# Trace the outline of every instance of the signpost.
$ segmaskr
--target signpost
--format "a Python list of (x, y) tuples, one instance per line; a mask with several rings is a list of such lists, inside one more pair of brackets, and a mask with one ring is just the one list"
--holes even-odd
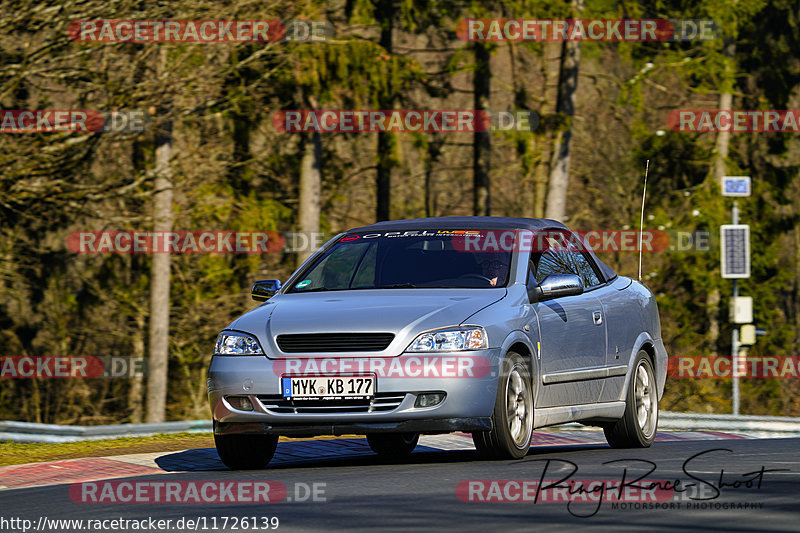
[[(752, 297), (748, 300), (738, 296), (738, 279), (750, 278), (750, 237), (749, 224), (739, 224), (738, 198), (733, 201), (732, 218), (732, 224), (720, 226), (721, 258), (721, 276), (726, 279), (733, 279), (733, 290), (731, 304), (731, 320), (733, 324), (731, 354), (733, 387), (732, 396), (732, 411), (734, 415), (738, 415), (740, 406), (739, 383), (740, 371), (740, 349), (739, 324), (752, 322)], [(724, 176), (722, 184), (722, 195), (729, 197), (748, 197), (751, 193), (751, 178), (747, 176)], [(749, 305), (749, 317), (745, 316)]]

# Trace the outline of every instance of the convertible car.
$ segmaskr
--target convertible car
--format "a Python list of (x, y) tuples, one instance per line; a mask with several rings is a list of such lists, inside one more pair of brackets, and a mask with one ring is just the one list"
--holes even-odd
[(658, 403), (665, 385), (667, 361), (655, 298), (643, 283), (617, 274), (597, 258), (581, 236), (554, 220), (488, 217), (446, 217), (383, 222), (342, 232), (317, 251), (286, 281), (264, 280), (254, 283), (251, 296), (262, 303), (233, 321), (219, 334), (209, 370), (208, 389), (216, 447), (223, 462), (232, 469), (262, 468), (272, 459), (280, 436), (365, 434), (370, 447), (378, 454), (396, 456), (411, 453), (421, 434), (471, 432), (476, 449), (487, 458), (521, 458), (528, 452), (534, 428), (572, 422), (602, 427), (611, 447), (648, 447), (653, 443), (658, 421)]

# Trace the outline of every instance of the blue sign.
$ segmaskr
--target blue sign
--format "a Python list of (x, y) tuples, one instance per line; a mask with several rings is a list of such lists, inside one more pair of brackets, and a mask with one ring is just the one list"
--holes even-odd
[(722, 195), (724, 196), (747, 197), (751, 195), (751, 178), (748, 176), (724, 176), (722, 186)]

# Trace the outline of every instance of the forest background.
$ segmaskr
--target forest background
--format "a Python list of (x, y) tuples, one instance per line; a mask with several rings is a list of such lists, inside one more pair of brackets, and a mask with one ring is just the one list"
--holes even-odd
[[(2, 1), (0, 9), (0, 109), (140, 110), (149, 117), (143, 132), (0, 133), (0, 356), (114, 355), (146, 358), (154, 378), (108, 379), (0, 379), (0, 419), (67, 424), (93, 424), (207, 418), (206, 373), (216, 335), (231, 319), (254, 305), (248, 293), (254, 279), (287, 278), (303, 255), (284, 251), (262, 254), (75, 254), (65, 244), (71, 232), (110, 230), (338, 231), (380, 220), (452, 215), (545, 216), (561, 219), (573, 229), (620, 230), (638, 228), (645, 159), (651, 161), (645, 227), (674, 232), (717, 232), (730, 219), (731, 199), (719, 195), (722, 175), (752, 175), (753, 195), (739, 200), (742, 222), (752, 225), (752, 277), (739, 282), (740, 294), (754, 297), (754, 322), (768, 331), (749, 352), (751, 356), (796, 356), (800, 337), (800, 142), (794, 133), (703, 133), (674, 131), (667, 126), (668, 113), (682, 109), (800, 109), (800, 23), (796, 0), (634, 1), (598, 0), (513, 1), (363, 0), (330, 1), (70, 1)], [(707, 248), (645, 254), (643, 278), (658, 297), (665, 345), (671, 357), (729, 355), (731, 330), (727, 315), (732, 281), (721, 279), (718, 239)], [(471, 133), (284, 133), (273, 126), (275, 112), (296, 109), (474, 109), (528, 111), (540, 118), (536, 130)], [(457, 38), (457, 23), (465, 18), (714, 19), (720, 32), (714, 39), (655, 42), (468, 42)], [(217, 19), (321, 21), (330, 31), (323, 40), (205, 44), (77, 42), (69, 37), (70, 22), (101, 19)], [(730, 379), (669, 379), (661, 409), (679, 411), (730, 412)], [(800, 416), (798, 379), (743, 379), (742, 413)], [(605, 252), (599, 255), (621, 274), (636, 275), (638, 254)]]

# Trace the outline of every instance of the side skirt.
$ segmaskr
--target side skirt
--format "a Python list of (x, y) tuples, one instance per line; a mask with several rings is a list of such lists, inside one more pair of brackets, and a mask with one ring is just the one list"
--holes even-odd
[(625, 410), (625, 402), (619, 401), (611, 402), (568, 406), (560, 407), (538, 408), (534, 408), (534, 427), (537, 428), (560, 424), (568, 422), (577, 422), (588, 420), (600, 422), (605, 421), (611, 422), (622, 418)]

